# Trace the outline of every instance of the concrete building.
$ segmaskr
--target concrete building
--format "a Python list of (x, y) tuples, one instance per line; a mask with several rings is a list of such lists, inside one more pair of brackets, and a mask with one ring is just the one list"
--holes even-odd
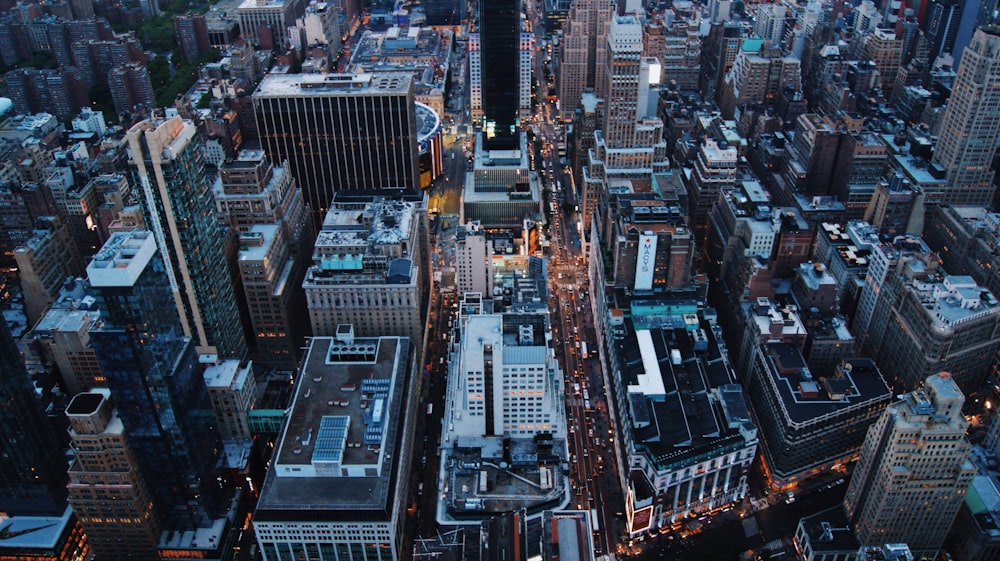
[(240, 34), (245, 41), (260, 45), (262, 40), (258, 33), (261, 28), (268, 28), (272, 36), (271, 41), (278, 40), (282, 44), (271, 43), (272, 48), (284, 46), (284, 40), (287, 28), (303, 15), (306, 3), (302, 0), (244, 0), (236, 9), (236, 15), (239, 22)]
[(461, 221), (465, 223), (476, 221), (484, 228), (497, 228), (518, 230), (523, 228), (526, 220), (540, 222), (541, 216), (541, 186), (537, 173), (530, 170), (527, 139), (523, 133), (518, 133), (520, 139), (516, 149), (509, 150), (491, 149), (488, 139), (482, 134), (477, 135), (474, 154), (473, 169), (466, 176), (462, 198)]
[(284, 238), (294, 251), (301, 247), (307, 247), (312, 243), (313, 229), (307, 215), (302, 193), (296, 185), (287, 165), (275, 165), (262, 150), (239, 150), (235, 158), (225, 160), (219, 167), (218, 177), (212, 187), (217, 213), (233, 230), (242, 233), (250, 231), (252, 226), (274, 224), (280, 226)]
[[(709, 322), (695, 314), (668, 319), (633, 308), (634, 320), (626, 320), (610, 359), (616, 384), (607, 393), (621, 417), (616, 446), (622, 447), (630, 470), (626, 477), (625, 500), (626, 530), (630, 538), (636, 539), (656, 530), (679, 529), (691, 518), (711, 514), (742, 500), (747, 494), (748, 470), (757, 453), (758, 431), (751, 420), (743, 395)], [(669, 298), (658, 303), (670, 305)]]
[(961, 412), (964, 401), (963, 393), (946, 372), (928, 376), (922, 388), (913, 391), (888, 406), (878, 421), (869, 431), (844, 500), (845, 510), (861, 544), (907, 543), (916, 555), (934, 556), (941, 547), (975, 473), (975, 469), (968, 459), (970, 446), (965, 435), (968, 424)]
[(460, 226), (456, 236), (455, 271), (455, 280), (459, 296), (470, 291), (481, 294), (490, 294), (488, 287), (490, 279), (489, 262), (488, 256), (492, 254), (492, 244), (487, 238), (486, 233), (480, 226), (479, 222), (474, 221)]
[(695, 247), (693, 233), (687, 226), (687, 220), (680, 206), (671, 202), (621, 194), (608, 204), (618, 207), (610, 212), (609, 246), (612, 262), (612, 285), (618, 287), (627, 287), (636, 291), (658, 291), (680, 288), (689, 282), (693, 273)]
[(830, 376), (814, 376), (797, 345), (790, 343), (766, 343), (757, 348), (754, 358), (752, 374), (747, 385), (747, 397), (760, 431), (761, 450), (768, 482), (774, 490), (793, 488), (811, 478), (831, 472), (835, 466), (843, 466), (855, 458), (864, 442), (868, 429), (879, 417), (893, 395), (873, 361), (865, 358), (846, 359)]
[(219, 430), (221, 439), (251, 440), (253, 436), (249, 427), (248, 414), (256, 402), (256, 384), (250, 363), (243, 366), (234, 358), (206, 366), (203, 375)]
[(182, 309), (181, 324), (184, 335), (192, 337), (201, 352), (218, 353), (223, 357), (244, 358), (247, 352), (242, 330), (233, 328), (241, 323), (224, 251), (224, 235), (214, 211), (215, 205), (201, 153), (202, 141), (193, 122), (175, 117), (164, 121), (144, 120), (131, 128), (126, 136), (129, 147), (134, 181), (140, 186), (139, 198), (159, 251), (169, 260), (168, 278), (178, 309)]
[(74, 459), (69, 471), (70, 479), (68, 487), (70, 505), (84, 530), (95, 554), (110, 560), (143, 559), (158, 559), (157, 545), (161, 529), (160, 513), (154, 508), (152, 495), (141, 475), (134, 452), (128, 441), (125, 428), (113, 403), (110, 390), (101, 388), (76, 395), (65, 410), (69, 423), (70, 445), (74, 452)]
[(61, 512), (53, 515), (16, 515), (6, 514), (0, 517), (0, 522), (13, 536), (4, 541), (0, 548), (0, 559), (28, 559), (40, 561), (78, 561), (93, 554), (85, 531), (80, 524), (71, 507), (66, 506)]
[(29, 325), (35, 324), (58, 295), (59, 291), (66, 279), (81, 275), (83, 271), (83, 263), (76, 246), (73, 242), (68, 228), (57, 216), (44, 216), (36, 219), (32, 237), (14, 250), (14, 256), (24, 297), (26, 313)]
[(122, 116), (126, 115), (130, 116), (150, 114), (157, 106), (155, 93), (149, 73), (144, 63), (138, 62), (130, 62), (123, 65), (113, 67), (107, 74), (107, 80), (116, 114)]
[(721, 92), (720, 108), (725, 118), (733, 118), (737, 107), (747, 104), (765, 104), (774, 102), (783, 88), (790, 87), (798, 91), (801, 87), (800, 61), (792, 57), (770, 57), (763, 54), (763, 39), (746, 39), (742, 43), (738, 54), (720, 86)]
[[(461, 305), (454, 337), (450, 345), (449, 371), (443, 418), (440, 487), (452, 491), (443, 493), (438, 502), (437, 518), (441, 523), (460, 524), (478, 523), (485, 517), (526, 507), (535, 518), (545, 509), (560, 508), (567, 503), (569, 481), (559, 466), (568, 461), (566, 403), (562, 374), (551, 347), (547, 313), (491, 313), (481, 295), (467, 293)], [(502, 461), (519, 477), (511, 478), (500, 467)]]
[(936, 277), (903, 281), (879, 346), (872, 349), (872, 356), (882, 367), (883, 374), (897, 392), (915, 389), (923, 378), (933, 371), (949, 371), (953, 382), (967, 395), (974, 397), (985, 382), (993, 360), (992, 356), (1000, 344), (1000, 305), (994, 295), (967, 276), (941, 275)]
[(403, 528), (407, 507), (413, 436), (418, 399), (414, 399), (417, 365), (414, 361), (414, 346), (404, 337), (355, 338), (349, 325), (337, 329), (337, 337), (313, 337), (303, 362), (290, 412), (280, 434), (252, 522), (264, 561), (293, 561), (301, 556), (365, 559), (372, 561), (397, 561), (410, 557), (411, 551), (403, 551)]
[(995, 295), (1000, 295), (1000, 276), (994, 273), (1000, 269), (1000, 213), (989, 212), (986, 207), (941, 205), (928, 215), (927, 224), (924, 230), (924, 238), (930, 248), (937, 252), (945, 269), (952, 273), (972, 276), (978, 284), (986, 288)]
[(56, 365), (62, 382), (69, 396), (104, 385), (104, 376), (94, 350), (90, 343), (90, 331), (100, 327), (100, 316), (95, 306), (77, 309), (52, 306), (46, 311), (44, 316), (33, 326), (32, 337), (42, 348), (42, 353)]
[(600, 72), (605, 67), (607, 32), (612, 17), (613, 7), (612, 2), (605, 0), (587, 0), (570, 3), (568, 16), (562, 30), (562, 40), (560, 46), (557, 84), (560, 103), (560, 116), (564, 122), (571, 122), (575, 111), (580, 105), (582, 95), (587, 88), (592, 91), (603, 78)]
[(738, 151), (726, 141), (719, 141), (709, 138), (699, 147), (693, 169), (688, 183), (689, 211), (689, 222), (701, 242), (706, 239), (713, 207), (724, 191), (736, 188)]
[(942, 126), (932, 161), (946, 169), (946, 187), (941, 191), (927, 191), (928, 201), (964, 205), (990, 205), (996, 188), (993, 182), (994, 171), (991, 166), (1000, 134), (1000, 89), (993, 86), (1000, 77), (1000, 28), (994, 25), (977, 29), (967, 47), (963, 50), (953, 90), (956, 94), (950, 98), (942, 120)]
[(312, 265), (308, 270), (302, 285), (305, 295), (313, 336), (333, 336), (340, 324), (351, 324), (359, 337), (390, 335), (408, 337), (414, 341), (422, 341), (429, 286), (428, 257), (426, 253), (426, 210), (422, 203), (397, 200), (377, 199), (369, 202), (335, 204), (329, 211), (315, 242)]
[(878, 27), (862, 39), (863, 43), (862, 56), (873, 62), (878, 72), (878, 85), (883, 95), (888, 96), (891, 92), (897, 73), (902, 61), (904, 46), (904, 41), (891, 30)]
[(415, 192), (419, 190), (418, 133), (412, 76), (404, 73), (363, 73), (355, 75), (329, 74), (269, 75), (261, 81), (252, 97), (257, 128), (263, 150), (272, 162), (284, 162), (301, 189), (317, 226), (321, 223), (336, 191), (370, 192)]
[(290, 250), (290, 245), (280, 224), (253, 225), (250, 230), (239, 235), (238, 269), (253, 336), (252, 351), (257, 360), (272, 366), (294, 369), (307, 331), (302, 323), (296, 320), (305, 309), (301, 288), (307, 265), (305, 255), (295, 255)]

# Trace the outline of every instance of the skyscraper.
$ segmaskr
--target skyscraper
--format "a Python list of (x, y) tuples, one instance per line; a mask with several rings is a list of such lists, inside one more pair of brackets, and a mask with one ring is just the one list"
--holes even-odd
[(965, 397), (947, 372), (928, 376), (923, 387), (904, 396), (901, 400), (889, 405), (878, 421), (870, 428), (845, 497), (844, 507), (861, 545), (877, 545), (891, 543), (907, 543), (915, 556), (926, 555), (932, 557), (941, 546), (975, 473), (975, 468), (968, 460), (970, 445), (964, 436), (968, 425), (961, 412)]
[(34, 515), (59, 515), (65, 508), (65, 493), (66, 470), (62, 447), (38, 402), (27, 371), (6, 322), (0, 322), (0, 404), (0, 455), (0, 511), (11, 514)]
[(596, 88), (597, 70), (603, 68), (607, 51), (604, 47), (613, 10), (612, 3), (608, 0), (578, 0), (571, 3), (568, 17), (563, 29), (563, 39), (560, 49), (560, 57), (558, 81), (560, 106), (560, 114), (563, 120), (569, 122), (580, 104), (582, 92), (588, 88)]
[(320, 225), (335, 191), (419, 190), (418, 135), (412, 76), (401, 72), (349, 75), (268, 75), (260, 84), (252, 96), (257, 127), (263, 149), (272, 162), (288, 162), (288, 168), (300, 187), (313, 214), (315, 224)]
[(109, 389), (102, 388), (75, 395), (66, 410), (75, 458), (70, 470), (69, 500), (95, 551), (103, 559), (154, 559), (158, 557), (156, 544), (160, 536), (159, 514), (153, 509), (152, 498), (138, 470), (136, 458), (127, 440), (124, 426), (112, 402)]
[(482, 116), (482, 128), (486, 134), (486, 147), (491, 150), (513, 150), (519, 147), (518, 123), (519, 119), (522, 75), (521, 36), (521, 12), (519, 0), (483, 0), (479, 2), (478, 31), (470, 37), (470, 77), (473, 83), (473, 104), (475, 110), (477, 87)]
[(214, 472), (219, 444), (212, 409), (192, 340), (184, 335), (181, 328), (181, 311), (169, 278), (170, 265), (159, 249), (151, 231), (136, 230), (131, 232), (113, 234), (87, 268), (88, 278), (98, 297), (98, 305), (106, 326), (91, 332), (91, 340), (119, 413), (125, 432), (165, 529), (184, 531), (204, 527), (218, 511), (220, 493)]
[(200, 352), (217, 352), (224, 357), (244, 358), (247, 351), (224, 249), (226, 231), (220, 226), (215, 213), (215, 203), (202, 156), (202, 143), (194, 123), (175, 117), (164, 121), (144, 121), (132, 127), (126, 135), (133, 165), (132, 172), (140, 189), (140, 201), (159, 250), (168, 257), (170, 263), (167, 279), (182, 312), (181, 323), (184, 335), (192, 337)]
[(942, 125), (932, 162), (945, 168), (946, 180), (943, 192), (927, 192), (928, 202), (986, 206), (991, 203), (995, 187), (993, 183), (994, 172), (991, 167), (1000, 131), (1000, 27), (992, 25), (977, 29), (971, 41), (964, 50), (950, 98), (942, 120)]

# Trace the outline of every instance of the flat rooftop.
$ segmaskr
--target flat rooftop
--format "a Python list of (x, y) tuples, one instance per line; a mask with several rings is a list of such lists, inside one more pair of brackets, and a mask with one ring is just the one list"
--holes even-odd
[(390, 73), (326, 74), (269, 74), (264, 77), (252, 97), (314, 96), (319, 97), (389, 94), (406, 95), (412, 87), (412, 76), (407, 73)]
[(408, 339), (397, 337), (363, 338), (342, 341), (327, 337), (312, 338), (296, 384), (296, 393), (260, 496), (258, 510), (309, 510), (340, 511), (345, 519), (356, 518), (359, 509), (389, 513), (400, 451), (411, 348)]
[(851, 366), (849, 370), (838, 369), (839, 374), (825, 377), (813, 378), (798, 346), (791, 343), (768, 343), (765, 347), (766, 360), (772, 380), (791, 422), (804, 423), (822, 416), (860, 407), (879, 401), (889, 402), (893, 395), (872, 359), (865, 358), (846, 359)]

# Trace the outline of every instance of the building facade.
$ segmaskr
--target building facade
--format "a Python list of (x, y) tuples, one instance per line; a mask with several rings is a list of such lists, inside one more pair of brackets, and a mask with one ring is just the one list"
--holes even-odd
[(139, 188), (139, 198), (160, 252), (169, 258), (168, 280), (179, 308), (184, 310), (181, 316), (183, 334), (193, 338), (197, 346), (205, 352), (217, 352), (225, 357), (244, 358), (247, 352), (242, 330), (235, 327), (241, 324), (225, 255), (226, 231), (220, 226), (215, 213), (215, 203), (201, 151), (202, 142), (194, 123), (175, 117), (164, 121), (144, 121), (132, 127), (126, 136), (131, 156), (133, 179)]
[(976, 471), (968, 458), (970, 446), (965, 436), (968, 424), (961, 412), (965, 397), (947, 373), (938, 373), (927, 378), (923, 387), (909, 393), (887, 407), (879, 420), (870, 429), (844, 500), (845, 510), (861, 544), (907, 543), (916, 555), (934, 556), (942, 544)]

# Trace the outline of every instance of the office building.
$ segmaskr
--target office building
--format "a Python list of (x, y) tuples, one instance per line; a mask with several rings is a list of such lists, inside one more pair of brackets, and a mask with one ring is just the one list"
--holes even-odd
[(184, 335), (181, 326), (182, 309), (171, 284), (169, 258), (160, 251), (151, 232), (136, 229), (130, 233), (115, 233), (87, 267), (89, 281), (98, 298), (98, 304), (105, 326), (90, 333), (91, 341), (100, 363), (143, 478), (150, 491), (164, 531), (188, 531), (209, 526), (220, 509), (220, 492), (215, 471), (219, 442), (210, 403), (193, 341)]
[(927, 215), (927, 224), (924, 230), (924, 238), (930, 248), (937, 252), (945, 269), (954, 274), (969, 275), (979, 284), (995, 295), (1000, 295), (1000, 275), (995, 274), (1000, 268), (1000, 213), (994, 213), (983, 207), (941, 205)]
[(519, 140), (516, 149), (506, 150), (490, 148), (491, 144), (486, 134), (477, 135), (474, 151), (472, 172), (467, 174), (462, 195), (462, 222), (478, 221), (482, 227), (518, 230), (525, 227), (526, 222), (541, 222), (541, 186), (537, 173), (530, 170), (528, 144), (524, 134), (518, 132)]
[(891, 311), (889, 324), (885, 326), (879, 347), (873, 349), (872, 357), (881, 365), (883, 374), (897, 392), (915, 389), (928, 372), (934, 370), (950, 372), (952, 381), (967, 395), (974, 396), (985, 382), (993, 359), (992, 355), (1000, 345), (1000, 305), (994, 295), (967, 276), (941, 274), (937, 277), (902, 281)]
[[(284, 40), (288, 27), (292, 26), (297, 18), (303, 15), (306, 3), (302, 0), (244, 0), (236, 9), (236, 15), (239, 22), (240, 34), (244, 40), (263, 47), (266, 43), (271, 48), (278, 48), (284, 46)], [(260, 33), (263, 28), (269, 31), (267, 39), (263, 39)], [(279, 40), (278, 44), (272, 43), (275, 39)]]
[(63, 448), (43, 410), (15, 341), (5, 321), (0, 323), (0, 392), (0, 400), (6, 405), (0, 409), (0, 452), (5, 460), (0, 463), (0, 511), (12, 515), (27, 515), (58, 516), (66, 509), (66, 468)]
[(160, 514), (154, 507), (152, 495), (146, 485), (139, 470), (137, 459), (129, 444), (124, 425), (115, 407), (109, 390), (102, 388), (76, 395), (67, 407), (66, 414), (70, 425), (69, 432), (74, 458), (69, 471), (70, 481), (68, 485), (69, 502), (86, 533), (95, 555), (107, 560), (158, 559), (157, 543), (161, 532)]
[[(485, 134), (487, 148), (491, 150), (514, 150), (519, 147), (522, 94), (526, 92), (530, 95), (531, 63), (531, 40), (522, 41), (522, 32), (531, 35), (526, 23), (521, 20), (521, 0), (482, 0), (478, 5), (477, 32), (470, 33), (469, 47), (471, 103), (474, 114), (473, 119)], [(523, 87), (524, 82), (528, 83), (528, 89)], [(482, 117), (476, 119), (481, 110)]]
[(801, 90), (800, 60), (792, 57), (773, 57), (765, 54), (763, 39), (746, 39), (740, 45), (738, 53), (719, 87), (721, 96), (719, 106), (725, 118), (733, 118), (737, 107), (747, 104), (766, 104), (775, 102), (781, 92), (788, 86), (796, 90)]
[(758, 4), (753, 11), (753, 32), (756, 36), (765, 41), (766, 48), (781, 48), (785, 33), (786, 17), (787, 7), (782, 4)]
[(699, 146), (693, 169), (688, 181), (689, 211), (689, 222), (701, 242), (707, 238), (712, 211), (722, 192), (736, 188), (738, 149), (727, 142), (708, 138)]
[(25, 311), (29, 324), (33, 325), (41, 318), (45, 310), (57, 297), (60, 289), (67, 278), (81, 275), (83, 271), (83, 262), (67, 226), (57, 216), (43, 216), (36, 219), (32, 237), (14, 250), (14, 255), (25, 303)]
[(618, 207), (609, 215), (615, 218), (610, 230), (612, 268), (612, 284), (617, 287), (627, 287), (636, 291), (659, 291), (680, 288), (690, 282), (695, 251), (693, 233), (687, 226), (686, 218), (680, 206), (669, 201), (641, 199), (637, 197), (619, 196), (611, 203)]
[(490, 280), (489, 257), (492, 253), (492, 244), (478, 222), (473, 221), (459, 226), (456, 235), (455, 270), (455, 280), (459, 296), (469, 292), (474, 292), (482, 294), (490, 294), (488, 288)]
[(844, 361), (828, 376), (814, 376), (798, 346), (792, 343), (764, 343), (756, 349), (747, 388), (748, 400), (759, 428), (764, 471), (772, 489), (788, 489), (808, 479), (828, 472), (853, 460), (860, 450), (869, 427), (877, 420), (893, 395), (873, 361), (866, 358), (851, 358)]
[(475, 438), (497, 437), (532, 438), (541, 432), (558, 437), (567, 433), (560, 374), (551, 349), (544, 344), (546, 326), (538, 324), (543, 316), (536, 314), (467, 314), (461, 321), (461, 338), (453, 366), (455, 381), (449, 384), (449, 404), (446, 408), (445, 418), (453, 423), (448, 426), (449, 443), (464, 437)]
[(0, 544), (0, 559), (15, 561), (25, 560), (36, 561), (81, 561), (92, 557), (93, 553), (86, 535), (71, 507), (65, 506), (61, 512), (52, 515), (34, 516), (12, 515), (8, 513), (0, 514), (0, 523), (6, 532), (7, 537)]
[(40, 345), (42, 355), (56, 366), (61, 381), (68, 395), (75, 395), (80, 392), (104, 385), (104, 376), (94, 350), (90, 343), (90, 331), (100, 327), (101, 321), (95, 305), (89, 304), (76, 308), (57, 306), (50, 307), (32, 329), (32, 339)]
[(803, 350), (807, 335), (806, 330), (799, 315), (797, 307), (793, 305), (781, 306), (761, 296), (754, 301), (742, 304), (743, 325), (743, 335), (741, 339), (741, 346), (732, 348), (737, 379), (742, 384), (748, 386), (754, 374), (760, 349), (766, 345), (778, 343)]
[[(441, 487), (453, 490), (438, 501), (437, 520), (443, 524), (469, 524), (513, 510), (528, 509), (533, 519), (541, 510), (559, 505), (565, 499), (569, 482), (557, 465), (568, 460), (566, 405), (562, 375), (552, 349), (547, 344), (550, 329), (547, 311), (530, 311), (526, 313), (492, 313), (490, 301), (475, 293), (466, 293), (460, 305), (460, 313), (449, 351), (449, 371), (441, 438), (442, 470), (438, 480)], [(508, 461), (508, 471), (496, 467)]]
[(313, 336), (333, 336), (340, 324), (352, 324), (358, 337), (374, 337), (385, 335), (408, 337), (414, 341), (422, 341), (429, 286), (427, 244), (426, 209), (422, 203), (399, 200), (376, 199), (367, 202), (335, 204), (329, 211), (315, 242), (312, 266), (307, 270), (303, 285)]
[(412, 76), (400, 73), (353, 75), (269, 75), (263, 79), (252, 96), (258, 134), (265, 153), (272, 162), (287, 162), (288, 170), (301, 188), (316, 224), (321, 224), (335, 191), (390, 192), (414, 192), (419, 189), (418, 142)]
[(249, 411), (254, 406), (257, 396), (255, 379), (252, 370), (252, 363), (241, 366), (239, 361), (231, 359), (206, 366), (203, 376), (211, 401), (220, 435), (223, 440), (234, 439), (244, 441), (251, 440), (253, 436), (249, 423)]
[(408, 558), (412, 552), (402, 550), (409, 486), (413, 437), (418, 400), (413, 398), (417, 367), (409, 339), (397, 337), (355, 338), (349, 325), (337, 329), (337, 337), (314, 337), (310, 342), (295, 389), (294, 399), (278, 440), (252, 521), (264, 561), (291, 561), (307, 556), (324, 559), (366, 559), (370, 561), (397, 561)]
[(877, 83), (883, 95), (888, 96), (891, 92), (898, 69), (902, 63), (904, 44), (902, 37), (898, 37), (895, 32), (880, 27), (867, 34), (863, 39), (863, 57), (873, 62), (878, 72), (879, 79)]
[(907, 543), (916, 555), (935, 556), (941, 547), (976, 471), (968, 458), (970, 446), (965, 435), (968, 424), (961, 412), (965, 398), (960, 389), (946, 372), (928, 376), (922, 388), (912, 391), (888, 406), (867, 436), (844, 500), (845, 510), (861, 544)]
[(699, 34), (699, 26), (688, 18), (676, 19), (678, 15), (672, 10), (662, 14), (653, 13), (653, 20), (645, 25), (644, 55), (659, 60), (662, 66), (664, 80), (671, 89), (690, 91), (697, 91), (698, 87), (702, 49), (702, 38)]
[(570, 3), (568, 18), (562, 29), (562, 41), (560, 45), (557, 86), (559, 91), (560, 115), (564, 122), (572, 122), (574, 113), (580, 105), (582, 93), (588, 89), (592, 91), (603, 78), (599, 72), (605, 67), (607, 33), (613, 10), (613, 3), (607, 0), (583, 0)]
[(275, 165), (262, 151), (243, 149), (238, 152), (235, 158), (228, 159), (220, 164), (218, 176), (212, 188), (217, 212), (232, 229), (238, 232), (248, 232), (253, 225), (277, 224), (281, 227), (284, 237), (293, 248), (308, 247), (312, 241), (312, 226), (307, 216), (302, 193), (296, 186), (295, 180), (290, 173), (287, 165)]
[(969, 44), (963, 51), (953, 89), (943, 116), (937, 144), (931, 162), (943, 167), (946, 173), (946, 183), (943, 190), (926, 191), (928, 201), (948, 204), (985, 206), (991, 204), (995, 189), (993, 182), (994, 172), (991, 167), (1000, 135), (1000, 89), (995, 86), (1000, 77), (1000, 26), (986, 26), (976, 30)]
[(126, 135), (129, 147), (135, 183), (140, 186), (140, 201), (160, 252), (169, 260), (168, 281), (180, 310), (183, 335), (193, 338), (196, 346), (202, 351), (240, 359), (246, 356), (246, 348), (234, 293), (225, 255), (226, 232), (220, 225), (215, 212), (215, 203), (201, 151), (201, 138), (192, 122), (176, 117), (163, 121), (144, 121), (132, 127)]
[(305, 314), (304, 297), (300, 288), (307, 264), (306, 255), (297, 255), (290, 252), (290, 245), (280, 224), (253, 225), (248, 231), (239, 233), (238, 268), (253, 336), (252, 354), (258, 361), (271, 366), (294, 369), (307, 332), (304, 323), (296, 320)]

